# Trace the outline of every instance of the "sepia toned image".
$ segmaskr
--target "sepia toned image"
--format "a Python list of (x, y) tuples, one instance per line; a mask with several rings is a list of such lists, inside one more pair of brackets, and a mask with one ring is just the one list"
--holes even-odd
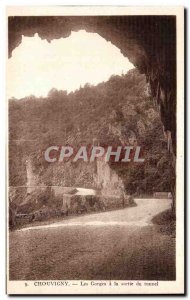
[(7, 80), (8, 125), (7, 184), (7, 294), (182, 294), (184, 290), (184, 230), (183, 153), (184, 114), (183, 75), (183, 7), (162, 8), (108, 7), (9, 7), (7, 11), (8, 39)]

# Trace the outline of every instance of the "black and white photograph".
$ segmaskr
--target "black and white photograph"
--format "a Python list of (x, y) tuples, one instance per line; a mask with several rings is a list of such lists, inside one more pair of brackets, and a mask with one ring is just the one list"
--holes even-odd
[(184, 292), (184, 209), (183, 178), (184, 68), (183, 46), (184, 24), (184, 11), (183, 7), (85, 7), (18, 7), (7, 7), (7, 107), (8, 111), (7, 160), (7, 294), (171, 294)]

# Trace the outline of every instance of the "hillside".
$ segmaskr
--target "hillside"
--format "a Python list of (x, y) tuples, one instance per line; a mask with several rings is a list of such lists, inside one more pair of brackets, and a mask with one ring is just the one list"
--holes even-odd
[[(76, 91), (69, 93), (52, 89), (46, 98), (27, 97), (19, 100), (15, 99), (9, 99), (9, 136), (10, 144), (9, 151), (10, 165), (9, 185), (14, 187), (30, 185), (43, 186), (70, 186), (92, 188), (100, 188), (97, 184), (97, 176), (101, 177), (105, 189), (114, 189), (112, 182), (104, 182), (103, 179), (105, 170), (118, 186), (122, 185), (127, 194), (150, 195), (155, 191), (170, 191), (171, 178), (170, 163), (167, 151), (167, 144), (164, 138), (162, 127), (158, 114), (149, 95), (145, 77), (134, 68), (125, 75), (119, 76), (112, 76), (108, 81), (95, 86), (87, 84)], [(76, 148), (82, 145), (129, 145), (135, 142), (142, 147), (145, 163), (114, 163), (104, 164), (97, 170), (97, 164), (81, 162), (49, 163), (44, 159), (44, 151), (51, 145), (71, 145)], [(16, 202), (23, 202), (22, 197), (18, 195)]]

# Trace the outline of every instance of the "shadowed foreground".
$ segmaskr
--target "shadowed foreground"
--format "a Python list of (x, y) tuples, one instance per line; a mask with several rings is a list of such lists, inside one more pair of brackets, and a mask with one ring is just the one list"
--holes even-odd
[(10, 233), (10, 280), (60, 280), (64, 279), (73, 280), (81, 279), (85, 280), (96, 279), (108, 280), (110, 279), (121, 280), (175, 280), (175, 238), (171, 235), (158, 230), (159, 226), (151, 223), (151, 219), (159, 213), (169, 208), (171, 204), (170, 200), (160, 199), (136, 199), (137, 206), (120, 210), (82, 216), (64, 220), (60, 222), (28, 228), (24, 228)]

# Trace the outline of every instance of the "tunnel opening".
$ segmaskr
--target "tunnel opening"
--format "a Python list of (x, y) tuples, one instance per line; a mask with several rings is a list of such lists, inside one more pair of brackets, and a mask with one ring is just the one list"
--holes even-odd
[[(9, 56), (11, 57), (13, 49), (19, 46), (22, 40), (22, 35), (32, 37), (37, 32), (39, 37), (49, 42), (70, 36), (72, 31), (76, 32), (82, 30), (89, 32), (97, 33), (106, 40), (117, 46), (125, 57), (128, 57), (131, 63), (138, 69), (140, 73), (145, 74), (147, 82), (150, 88), (152, 98), (159, 111), (160, 116), (164, 129), (164, 133), (168, 140), (168, 148), (169, 152), (172, 157), (174, 177), (175, 177), (176, 135), (176, 46), (175, 42), (176, 36), (176, 21), (174, 16), (160, 16), (124, 17), (122, 16), (118, 17), (115, 16), (111, 17), (75, 17), (9, 17)], [(172, 185), (173, 198), (175, 199), (175, 179)]]
[(83, 16), (68, 16), (63, 17), (59, 16), (43, 17), (20, 17), (9, 17), (8, 23), (9, 29), (9, 56), (11, 56), (13, 50), (21, 43), (22, 35), (29, 36), (33, 36), (37, 31), (41, 38), (49, 41), (63, 37), (68, 37), (72, 31), (85, 30), (88, 32), (95, 32), (118, 47), (121, 51), (142, 73), (146, 74), (147, 80), (150, 83), (152, 95), (157, 102), (160, 109), (160, 113), (165, 132), (170, 131), (172, 135), (168, 134), (172, 140), (172, 152), (176, 155), (176, 16)]
[(8, 77), (12, 74), (16, 74), (14, 81), (9, 81), (8, 98), (13, 97), (19, 99), (31, 95), (39, 97), (46, 97), (49, 92), (53, 89), (65, 91), (68, 93), (73, 92), (78, 89), (85, 86), (85, 84), (93, 86), (106, 81), (112, 76), (117, 75), (125, 75), (129, 70), (134, 68), (134, 65), (121, 53), (119, 48), (106, 40), (96, 33), (90, 33), (84, 30), (80, 30), (76, 32), (71, 31), (71, 34), (67, 37), (52, 40), (51, 43), (41, 39), (37, 32), (33, 37), (27, 37), (22, 34), (22, 40), (19, 46), (14, 49), (12, 56), (9, 58), (7, 67)]

